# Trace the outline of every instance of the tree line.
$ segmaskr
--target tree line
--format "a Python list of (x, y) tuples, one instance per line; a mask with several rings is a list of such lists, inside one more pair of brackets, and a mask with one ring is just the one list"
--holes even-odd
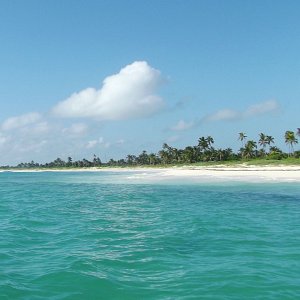
[[(117, 160), (111, 159), (107, 162), (103, 163), (99, 157), (94, 154), (92, 160), (84, 159), (75, 161), (69, 156), (66, 162), (60, 158), (48, 163), (40, 164), (33, 161), (26, 163), (20, 163), (15, 168), (83, 168), (109, 166), (130, 166), (151, 165), (184, 164), (189, 164), (201, 162), (220, 162), (256, 159), (260, 158), (272, 160), (279, 160), (290, 157), (300, 158), (300, 151), (294, 151), (294, 146), (299, 142), (296, 136), (300, 136), (300, 127), (296, 132), (290, 131), (286, 131), (284, 137), (285, 142), (289, 149), (288, 153), (284, 152), (275, 145), (273, 137), (260, 132), (258, 141), (247, 139), (246, 133), (240, 132), (237, 138), (241, 143), (241, 147), (236, 153), (230, 148), (214, 148), (214, 139), (210, 136), (203, 136), (198, 139), (198, 143), (194, 146), (187, 146), (181, 150), (164, 143), (158, 153), (149, 153), (145, 150), (138, 155), (128, 155), (124, 158)], [(3, 166), (3, 168), (10, 166)]]

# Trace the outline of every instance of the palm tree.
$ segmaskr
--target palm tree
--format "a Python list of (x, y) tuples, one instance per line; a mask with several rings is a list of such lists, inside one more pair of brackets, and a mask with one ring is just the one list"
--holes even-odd
[(126, 163), (125, 159), (121, 159), (117, 161), (117, 165), (120, 166), (125, 166), (126, 164)]
[(216, 150), (216, 156), (217, 156), (219, 161), (220, 161), (224, 160), (225, 154), (225, 150), (224, 150), (220, 148)]
[(257, 146), (255, 141), (249, 140), (246, 144), (243, 151), (243, 156), (247, 158), (250, 158), (255, 156), (255, 150)]
[(169, 156), (167, 152), (168, 151), (162, 150), (161, 149), (158, 153), (159, 156), (163, 164), (168, 164), (169, 162)]
[(279, 148), (275, 146), (271, 146), (270, 149), (270, 153), (282, 153), (282, 152)]
[(171, 148), (172, 163), (173, 162), (178, 162), (179, 160), (180, 155), (180, 151), (176, 148)]
[(198, 146), (200, 150), (200, 151), (204, 151), (208, 149), (209, 147), (209, 145), (207, 139), (204, 137), (200, 137), (202, 138), (199, 138), (198, 142)]
[(233, 150), (230, 148), (226, 148), (224, 151), (223, 149), (224, 153), (224, 160), (229, 160), (233, 158)]
[(207, 136), (206, 140), (209, 148), (211, 148), (213, 143), (214, 143), (214, 140), (211, 136)]
[(259, 143), (263, 148), (265, 151), (265, 148), (268, 142), (267, 141), (267, 137), (264, 133), (260, 133), (259, 138), (260, 136), (259, 141)]
[(114, 166), (118, 163), (113, 159), (111, 158), (108, 162), (107, 164), (110, 166)]
[(83, 167), (90, 167), (94, 164), (88, 160), (84, 158), (82, 160)]
[(150, 163), (150, 160), (146, 150), (143, 150), (141, 154), (137, 157), (138, 163), (142, 165), (146, 165)]
[(126, 160), (127, 164), (130, 165), (136, 164), (136, 159), (137, 159), (135, 155), (129, 155), (131, 154), (127, 155)]
[(94, 154), (93, 157), (93, 166), (95, 167), (99, 167), (101, 165), (101, 161), (99, 157)]
[(241, 132), (240, 132), (238, 137), (238, 141), (239, 139), (242, 143), (242, 148), (240, 150), (241, 156), (243, 159), (244, 155), (245, 145), (245, 141), (247, 137), (245, 133)]
[(214, 149), (212, 146), (213, 142), (214, 144), (214, 139), (210, 136), (205, 137), (207, 138), (203, 137), (199, 138), (198, 141), (198, 150), (200, 151), (199, 155), (199, 159), (200, 157), (204, 160), (211, 160), (213, 159), (213, 155)]
[(244, 148), (245, 144), (245, 141), (247, 137), (245, 133), (241, 132), (239, 134), (238, 141), (239, 139), (242, 143)]
[(270, 150), (271, 144), (274, 144), (274, 137), (267, 135), (266, 137), (267, 143), (269, 147), (269, 152)]
[(151, 153), (147, 156), (149, 157), (149, 161), (150, 165), (155, 165), (158, 161), (158, 157), (155, 155), (157, 154)]
[(56, 167), (64, 167), (66, 165), (65, 160), (64, 162), (61, 158), (57, 158), (57, 159), (53, 161), (53, 165)]
[(294, 151), (294, 149), (293, 145), (298, 143), (298, 140), (297, 140), (293, 131), (286, 131), (285, 134), (285, 142), (289, 147), (289, 157)]
[(196, 156), (196, 150), (195, 148), (191, 146), (187, 146), (183, 151), (182, 155), (183, 157), (184, 162), (186, 162), (190, 163), (195, 162)]
[(171, 163), (172, 159), (172, 147), (171, 147), (166, 143), (164, 143), (162, 147), (162, 150), (159, 151), (158, 154), (161, 160), (164, 164), (168, 164)]
[(69, 156), (67, 159), (68, 159), (66, 166), (69, 167), (71, 167), (73, 163), (72, 157)]
[(257, 151), (257, 156), (260, 157), (265, 157), (266, 156), (266, 152), (264, 148), (262, 148)]
[(263, 148), (261, 152), (260, 150), (261, 155), (259, 156), (265, 156), (266, 152), (266, 145), (269, 145), (269, 147), (271, 143), (274, 143), (274, 138), (271, 136), (263, 134), (265, 133), (260, 133), (259, 138), (260, 136), (259, 143)]
[(267, 135), (266, 138), (268, 146), (269, 145), (272, 143), (274, 143), (274, 137)]

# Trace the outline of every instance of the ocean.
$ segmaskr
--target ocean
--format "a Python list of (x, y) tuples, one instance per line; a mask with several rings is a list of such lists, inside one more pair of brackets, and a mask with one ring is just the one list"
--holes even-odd
[(260, 183), (209, 181), (197, 182), (187, 179), (159, 179), (153, 172), (147, 180), (149, 174), (133, 172), (44, 172), (20, 173), (2, 172), (0, 176), (0, 299), (109, 299), (296, 299), (300, 299), (300, 183), (274, 182)]

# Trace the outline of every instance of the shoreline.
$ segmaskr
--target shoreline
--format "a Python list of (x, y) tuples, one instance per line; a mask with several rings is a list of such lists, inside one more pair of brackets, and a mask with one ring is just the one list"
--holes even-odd
[(170, 179), (191, 179), (192, 181), (205, 182), (212, 181), (216, 182), (221, 181), (262, 182), (300, 182), (300, 166), (294, 165), (288, 166), (284, 165), (270, 166), (252, 166), (240, 164), (241, 165), (231, 166), (218, 165), (212, 166), (185, 166), (163, 167), (126, 167), (122, 168), (116, 167), (106, 167), (100, 168), (94, 167), (90, 168), (50, 169), (29, 169), (25, 170), (19, 169), (14, 169), (0, 170), (0, 172), (25, 173), (52, 172), (64, 172), (68, 173), (73, 172), (105, 172), (132, 173), (127, 178), (131, 180), (154, 181), (164, 181)]

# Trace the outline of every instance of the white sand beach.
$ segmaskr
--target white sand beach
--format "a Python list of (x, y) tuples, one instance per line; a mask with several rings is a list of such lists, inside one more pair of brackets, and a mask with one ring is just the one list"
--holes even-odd
[(128, 179), (137, 180), (158, 181), (172, 179), (190, 179), (194, 181), (234, 181), (257, 182), (268, 182), (272, 181), (287, 182), (300, 182), (300, 166), (288, 166), (284, 165), (272, 166), (252, 166), (240, 164), (232, 167), (222, 165), (210, 166), (186, 166), (162, 168), (141, 167), (127, 168), (117, 168), (103, 167), (105, 168), (61, 169), (9, 170), (11, 172), (115, 172), (126, 173)]
[(183, 180), (187, 179), (200, 182), (210, 182), (208, 181), (216, 182), (223, 181), (260, 182), (300, 182), (300, 166), (246, 166), (241, 165), (233, 167), (222, 166), (200, 167), (194, 167), (188, 166), (167, 168), (161, 169), (150, 168), (140, 169), (120, 169), (126, 171), (130, 170), (135, 174), (130, 178), (147, 179), (157, 181), (171, 179)]
[(262, 182), (269, 181), (282, 181), (286, 182), (289, 181), (300, 182), (300, 166), (247, 166), (239, 165), (241, 166), (231, 167), (217, 166), (199, 168), (201, 167), (191, 167), (173, 168), (165, 170), (164, 174), (167, 176), (182, 177), (205, 178), (210, 178), (211, 180), (240, 181)]

